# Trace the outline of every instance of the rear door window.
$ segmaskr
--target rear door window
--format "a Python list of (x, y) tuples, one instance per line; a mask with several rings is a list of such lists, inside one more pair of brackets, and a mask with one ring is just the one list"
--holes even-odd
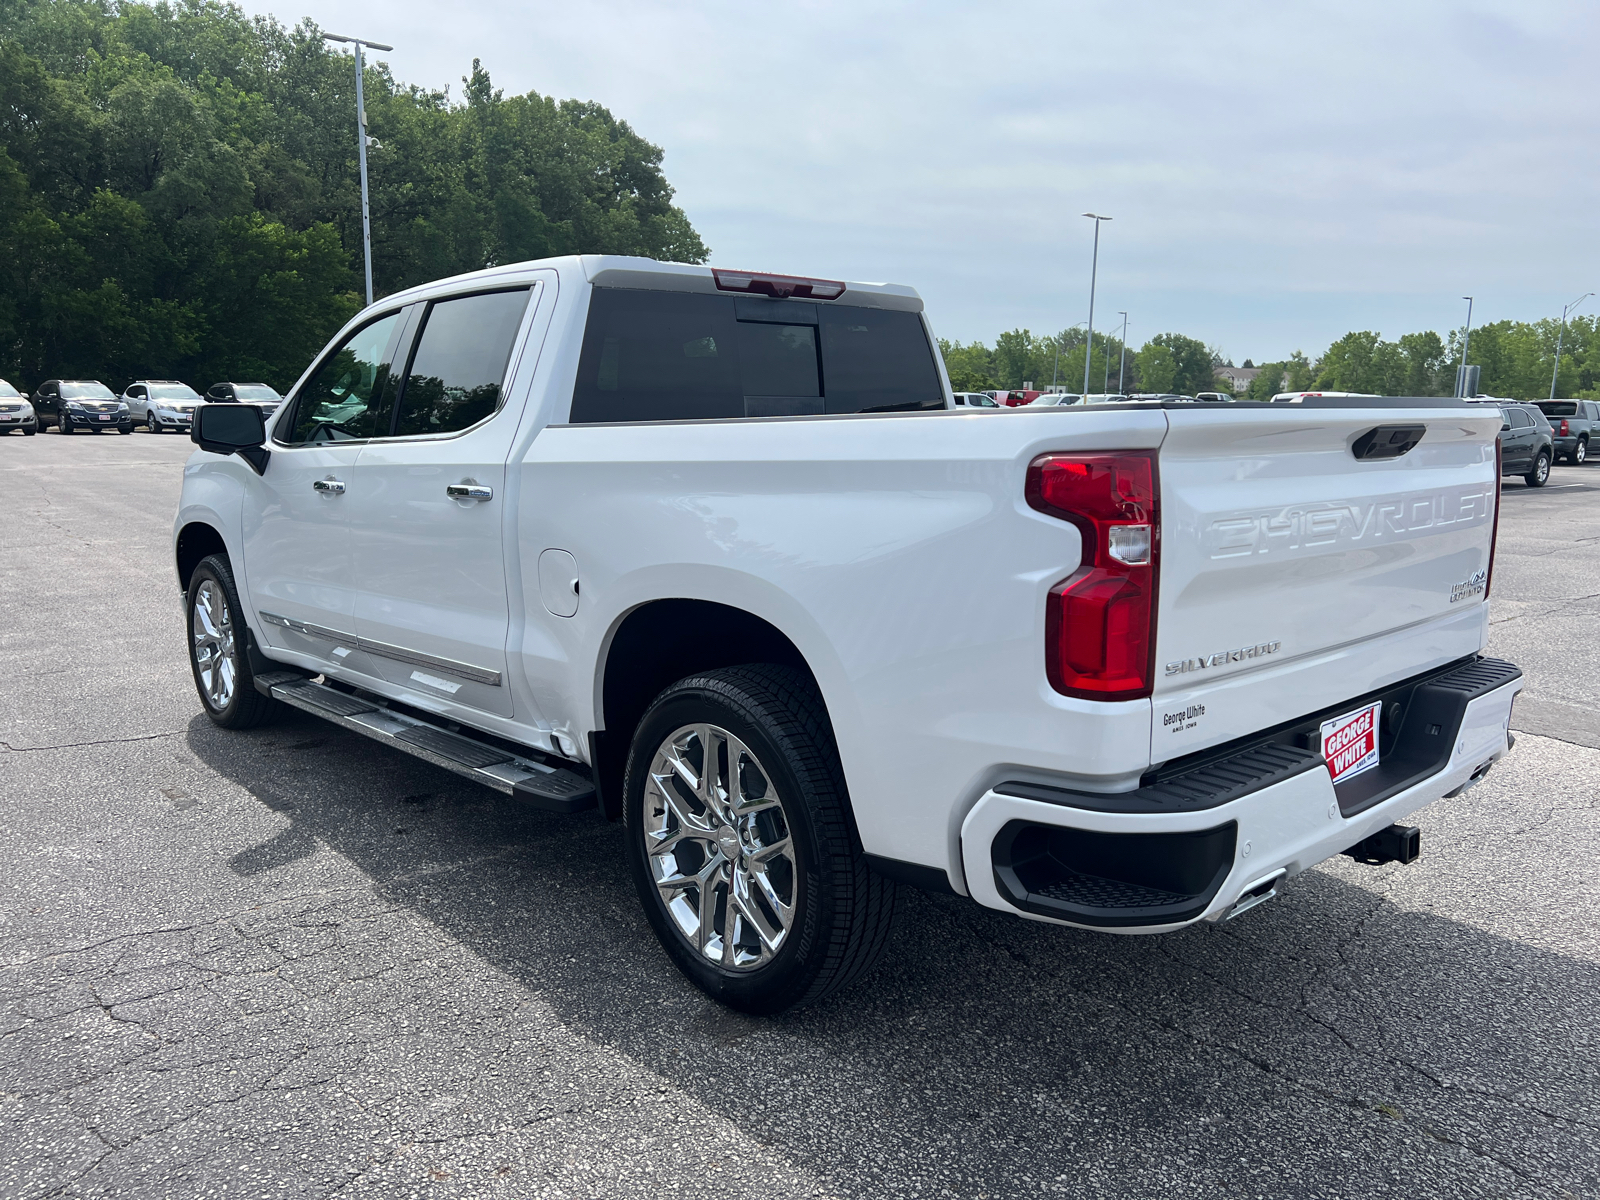
[(1526, 411), (1519, 408), (1509, 409), (1510, 422), (1513, 428), (1527, 428), (1533, 426), (1533, 421)]
[(499, 410), (509, 361), (531, 292), (525, 288), (455, 297), (433, 302), (426, 313), (400, 396), (396, 436), (454, 433), (476, 424)]
[(945, 398), (919, 314), (804, 301), (597, 288), (593, 292), (571, 413), (572, 422), (683, 420), (943, 409)]

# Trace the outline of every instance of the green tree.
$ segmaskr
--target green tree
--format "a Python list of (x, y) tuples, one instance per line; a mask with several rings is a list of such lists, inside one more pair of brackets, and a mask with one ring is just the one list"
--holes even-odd
[(993, 354), (982, 342), (975, 341), (968, 345), (940, 339), (939, 346), (954, 391), (966, 392), (992, 390), (998, 386), (994, 381)]
[[(188, 377), (196, 383), (249, 374), (285, 387), (358, 304), (360, 233), (352, 60), (329, 50), (310, 22), (291, 29), (214, 0), (146, 4), (108, 0), (0, 0), (0, 373), (22, 385), (60, 374), (91, 375), (116, 385), (138, 376)], [(662, 152), (599, 104), (537, 95), (505, 97), (476, 60), (458, 102), (442, 91), (400, 85), (382, 63), (368, 66), (363, 80), (370, 131), (374, 285), (380, 295), (437, 277), (549, 254), (584, 252), (627, 254), (699, 262), (709, 256), (661, 172)]]

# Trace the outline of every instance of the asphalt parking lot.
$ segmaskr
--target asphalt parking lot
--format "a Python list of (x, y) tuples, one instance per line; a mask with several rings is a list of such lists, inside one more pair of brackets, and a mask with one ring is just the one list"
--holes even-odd
[(658, 949), (626, 881), (618, 829), (594, 815), (550, 817), (299, 713), (249, 735), (218, 731), (200, 713), (188, 669), (167, 545), (188, 439), (137, 435), (0, 441), (0, 1197), (775, 1197), (1600, 1197), (1600, 638), (1600, 467), (1560, 467), (1542, 492), (1507, 481), (1500, 525), (1492, 649), (1526, 670), (1515, 752), (1474, 792), (1422, 811), (1423, 859), (1374, 869), (1342, 858), (1297, 878), (1281, 898), (1232, 923), (1149, 940), (1106, 937), (1012, 920), (957, 899), (907, 893), (888, 962), (863, 984), (823, 1005), (767, 1021), (723, 1011), (682, 981)]

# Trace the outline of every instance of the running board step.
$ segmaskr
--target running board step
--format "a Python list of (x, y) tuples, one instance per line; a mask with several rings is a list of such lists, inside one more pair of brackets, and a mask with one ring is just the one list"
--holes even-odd
[(383, 705), (380, 698), (354, 694), (318, 683), (299, 672), (284, 671), (258, 676), (255, 684), (264, 694), (546, 811), (569, 815), (596, 806), (596, 788), (581, 765), (557, 766), (541, 760), (533, 750), (520, 754), (466, 734), (451, 731)]

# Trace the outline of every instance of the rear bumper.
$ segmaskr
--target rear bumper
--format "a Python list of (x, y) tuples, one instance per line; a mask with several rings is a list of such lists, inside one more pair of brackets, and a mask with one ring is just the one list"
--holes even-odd
[(1524, 684), (1510, 664), (1495, 664), (1501, 675), (1463, 705), (1448, 756), (1439, 769), (1372, 803), (1350, 804), (1349, 783), (1336, 790), (1319, 754), (1264, 744), (1256, 759), (1242, 757), (1164, 786), (1170, 811), (1161, 811), (1156, 788), (1140, 789), (1158, 801), (1142, 806), (1148, 811), (1106, 811), (1048, 798), (1051, 789), (1002, 785), (985, 793), (962, 823), (961, 852), (970, 895), (985, 906), (1039, 920), (1125, 933), (1163, 933), (1202, 920), (1218, 921), (1288, 878), (1338, 853), (1441, 797), (1457, 795), (1478, 781), (1510, 748), (1509, 726), (1514, 699)]

